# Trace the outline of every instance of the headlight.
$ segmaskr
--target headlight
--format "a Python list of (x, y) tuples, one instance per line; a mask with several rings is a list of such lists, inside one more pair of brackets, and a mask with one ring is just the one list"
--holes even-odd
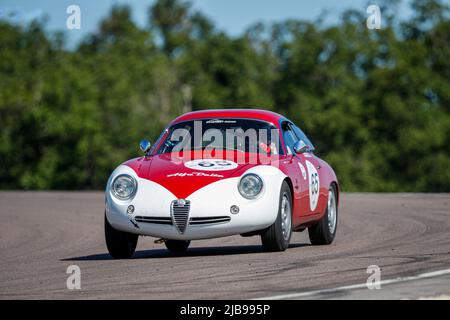
[(256, 197), (261, 191), (263, 186), (263, 182), (259, 176), (255, 174), (250, 173), (245, 175), (241, 178), (238, 188), (238, 189), (240, 193), (244, 198), (251, 199)]
[(135, 179), (131, 176), (127, 175), (123, 174), (125, 175), (120, 175), (115, 178), (112, 184), (112, 192), (115, 197), (121, 200), (127, 200), (134, 196), (136, 192), (137, 188), (137, 183)]

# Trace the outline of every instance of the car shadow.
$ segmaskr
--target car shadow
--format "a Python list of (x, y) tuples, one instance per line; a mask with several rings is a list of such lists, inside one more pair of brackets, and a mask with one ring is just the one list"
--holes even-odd
[[(193, 247), (188, 249), (186, 253), (180, 254), (174, 254), (165, 249), (153, 249), (136, 251), (131, 259), (167, 258), (182, 257), (214, 256), (246, 254), (260, 253), (264, 252), (261, 245), (238, 245), (236, 246), (225, 246), (203, 247)], [(61, 259), (60, 261), (87, 261), (110, 260), (114, 259), (107, 253), (103, 253), (101, 254), (95, 254)], [(290, 244), (289, 249), (301, 247), (310, 246), (308, 243), (299, 243), (295, 244)]]

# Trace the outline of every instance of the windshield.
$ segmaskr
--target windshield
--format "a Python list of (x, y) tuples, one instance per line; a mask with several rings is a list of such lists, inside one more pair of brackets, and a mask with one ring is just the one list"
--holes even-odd
[(263, 121), (250, 119), (230, 119), (204, 119), (194, 120), (177, 123), (170, 127), (167, 134), (156, 154), (184, 151), (213, 149), (218, 150), (229, 150), (241, 152), (256, 153), (282, 154), (280, 147), (278, 129), (272, 124)]

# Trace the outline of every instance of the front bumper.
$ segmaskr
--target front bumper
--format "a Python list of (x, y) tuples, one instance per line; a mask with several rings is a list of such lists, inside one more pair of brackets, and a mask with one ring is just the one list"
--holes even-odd
[[(126, 173), (134, 176), (138, 182), (138, 189), (134, 198), (127, 201), (120, 201), (113, 196), (108, 187), (106, 191), (106, 215), (109, 222), (114, 228), (127, 232), (166, 239), (183, 240), (189, 240), (215, 238), (245, 233), (263, 229), (273, 224), (277, 217), (279, 204), (279, 191), (284, 178), (278, 169), (270, 167), (264, 171), (270, 171), (272, 175), (261, 175), (264, 182), (264, 187), (257, 199), (249, 200), (242, 197), (238, 192), (237, 187), (240, 178), (229, 178), (212, 183), (198, 190), (185, 199), (190, 201), (189, 221), (198, 220), (198, 218), (229, 217), (229, 221), (222, 220), (218, 223), (194, 224), (187, 224), (186, 229), (181, 233), (177, 227), (172, 223), (171, 204), (176, 198), (171, 192), (155, 182), (137, 177), (133, 170), (126, 166), (120, 166), (113, 174), (111, 179), (120, 174)], [(135, 217), (153, 218), (157, 218), (158, 223), (152, 223), (137, 221)], [(239, 213), (233, 215), (229, 208), (234, 205), (239, 207)], [(128, 205), (134, 205), (134, 211), (131, 215), (127, 213)]]

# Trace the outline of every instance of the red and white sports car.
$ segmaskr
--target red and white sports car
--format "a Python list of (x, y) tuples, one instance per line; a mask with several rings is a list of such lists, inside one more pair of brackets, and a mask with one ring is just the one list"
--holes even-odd
[(105, 236), (109, 253), (115, 258), (129, 258), (134, 254), (139, 234), (160, 238), (169, 250), (176, 253), (181, 253), (187, 250), (191, 240), (214, 238), (235, 235), (249, 236), (260, 235), (264, 249), (268, 251), (282, 251), (288, 248), (292, 232), (308, 229), (311, 244), (330, 244), (335, 237), (338, 217), (339, 185), (333, 169), (324, 161), (314, 154), (314, 146), (302, 131), (288, 119), (274, 112), (259, 110), (232, 109), (228, 110), (210, 110), (191, 112), (176, 118), (162, 133), (153, 146), (145, 139), (139, 144), (145, 156), (127, 161), (116, 168), (107, 182), (106, 193)]

